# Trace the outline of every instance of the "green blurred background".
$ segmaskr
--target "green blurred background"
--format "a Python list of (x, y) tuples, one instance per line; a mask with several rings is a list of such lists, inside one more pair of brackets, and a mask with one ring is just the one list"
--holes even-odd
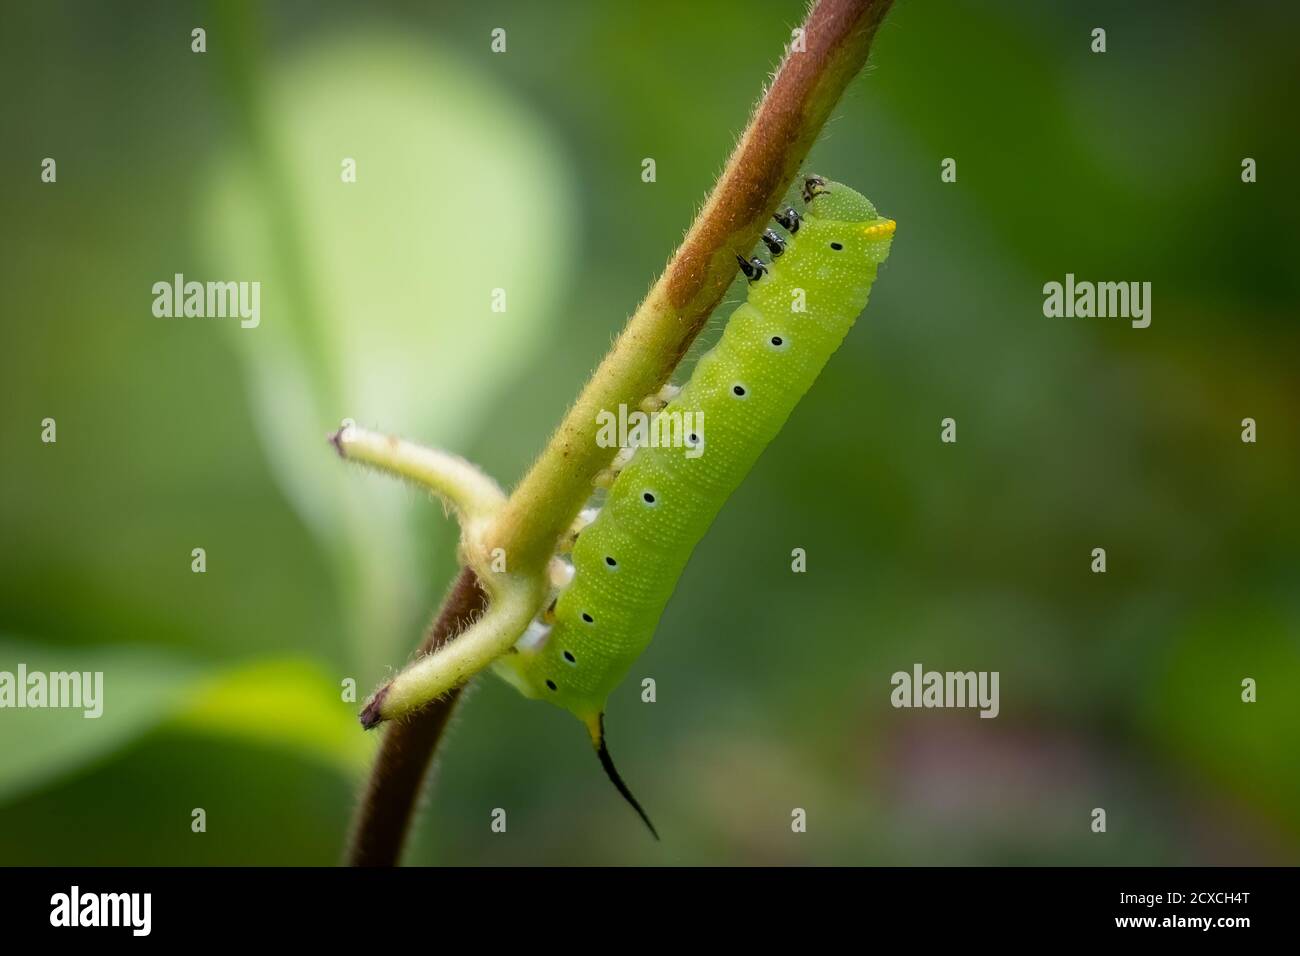
[[(698, 549), (651, 646), (609, 708), (612, 750), (666, 839), (655, 845), (606, 783), (576, 722), (483, 678), (460, 710), (419, 815), (409, 863), (507, 863), (1294, 863), (1300, 860), (1300, 603), (1297, 598), (1297, 162), (1295, 12), (1280, 5), (900, 3), (885, 21), (871, 61), (818, 143), (808, 168), (858, 186), (901, 225), (868, 313)], [(0, 710), (0, 863), (334, 864), (377, 736), (362, 734), (340, 684), (351, 677), (362, 698), (409, 655), (454, 570), (455, 530), (422, 495), (339, 462), (324, 437), (343, 417), (467, 454), (508, 484), (517, 479), (683, 234), (803, 11), (798, 2), (372, 4), (53, 3), (7, 6), (0, 38), (4, 126), (0, 476), (0, 668), (104, 670), (105, 715)], [(1001, 715), (891, 709), (889, 676), (913, 665), (1001, 672)], [(1082, 279), (1152, 281), (1153, 322), (1043, 318), (1041, 286), (1070, 272)], [(151, 285), (185, 277), (262, 282), (261, 321), (153, 318)], [(940, 419), (958, 420), (958, 444), (939, 443)], [(1108, 573), (1089, 573), (1092, 548), (1107, 548)], [(1258, 703), (1240, 702), (1241, 678), (1258, 680)], [(1108, 833), (1090, 832), (1091, 808), (1107, 809)], [(1242, 184), (1242, 157), (1258, 160), (1259, 182)], [(808, 833), (791, 833), (791, 808), (807, 809)], [(1258, 444), (1239, 440), (1245, 416), (1259, 421)], [(340, 183), (342, 158), (357, 159), (358, 182)], [(643, 676), (656, 678), (658, 702), (640, 703)], [(790, 572), (793, 547), (807, 549), (808, 573)], [(507, 29), (507, 53), (489, 51), (492, 28)], [(45, 156), (57, 159), (57, 184), (39, 182)], [(942, 158), (957, 159), (957, 183), (939, 181)], [(57, 419), (57, 444), (39, 441), (43, 418)], [(1108, 53), (1089, 52), (1096, 26), (1107, 28)], [(189, 50), (195, 26), (207, 29), (207, 54)], [(509, 812), (505, 836), (488, 826), (495, 807)], [(507, 288), (507, 313), (489, 309), (495, 287)], [(190, 572), (195, 547), (207, 550), (207, 573)], [(656, 159), (657, 182), (641, 182), (643, 158)]]

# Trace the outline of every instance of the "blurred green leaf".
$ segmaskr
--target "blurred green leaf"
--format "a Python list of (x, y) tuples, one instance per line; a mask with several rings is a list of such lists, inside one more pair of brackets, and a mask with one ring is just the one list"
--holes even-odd
[(351, 776), (365, 766), (373, 743), (356, 725), (353, 704), (342, 701), (338, 686), (311, 662), (295, 659), (257, 661), (221, 671), (146, 647), (125, 646), (64, 649), (0, 638), (0, 669), (14, 673), (20, 661), (28, 672), (103, 672), (100, 717), (86, 717), (84, 708), (3, 709), (0, 713), (0, 747), (4, 771), (0, 776), (0, 804), (104, 760), (155, 729), (167, 724), (181, 731), (213, 735), (266, 747), (281, 747)]
[(270, 747), (283, 747), (300, 756), (314, 758), (347, 774), (354, 774), (366, 767), (376, 736), (362, 734), (355, 718), (355, 705), (343, 701), (339, 690), (316, 664), (303, 660), (257, 661), (203, 683), (176, 717), (177, 729), (208, 733)]
[[(361, 481), (353, 468), (336, 461), (323, 438), (343, 418), (449, 449), (461, 450), (480, 427), (485, 405), (519, 370), (551, 322), (572, 261), (567, 178), (547, 129), (482, 71), (433, 46), (375, 32), (326, 40), (272, 66), (263, 100), (247, 109), (270, 118), (261, 148), (231, 149), (217, 159), (202, 221), (216, 276), (261, 283), (261, 321), (257, 328), (232, 330), (246, 366), (264, 449), (288, 499), (333, 552), (359, 654), (374, 669), (411, 645), (414, 636), (403, 629), (413, 603), (430, 601), (426, 585), (414, 573), (411, 494), (383, 480)], [(343, 161), (356, 160), (356, 183), (343, 182)], [(495, 289), (505, 289), (505, 312), (491, 311)]]
[(45, 785), (60, 776), (102, 760), (163, 722), (182, 702), (204, 673), (203, 667), (159, 652), (155, 648), (123, 646), (67, 649), (22, 642), (6, 637), (0, 639), (0, 668), (13, 673), (21, 661), (29, 673), (62, 671), (103, 672), (103, 712), (98, 718), (86, 718), (82, 709), (6, 709), (0, 712), (0, 754), (4, 772), (0, 774), (0, 801), (8, 802), (20, 794)]

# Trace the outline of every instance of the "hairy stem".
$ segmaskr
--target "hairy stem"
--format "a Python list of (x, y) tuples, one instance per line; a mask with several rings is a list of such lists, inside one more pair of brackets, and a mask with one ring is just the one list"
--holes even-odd
[(487, 538), (490, 546), (504, 548), (514, 568), (524, 572), (541, 568), (589, 495), (594, 477), (608, 464), (615, 450), (596, 445), (597, 414), (624, 405), (635, 408), (668, 379), (737, 274), (736, 256), (747, 254), (767, 225), (848, 83), (865, 64), (874, 34), (892, 0), (818, 0), (804, 24), (803, 52), (788, 52), (775, 79), (760, 102), (716, 186), (682, 244), (558, 428), (540, 457), (513, 493)]
[[(346, 859), (352, 866), (394, 866), (400, 857), (422, 783), (428, 771), (435, 748), (448, 724), (461, 692), (457, 690), (431, 703), (406, 719), (388, 724), (367, 785), (355, 817)], [(466, 567), (458, 576), (419, 649), (421, 656), (433, 652), (467, 628), (486, 606), (486, 595), (478, 586), (474, 573)]]
[(505, 496), (493, 480), (473, 464), (460, 457), (396, 437), (369, 431), (349, 423), (329, 437), (342, 458), (365, 464), (415, 484), (439, 496), (465, 518), (470, 520), (486, 517), (498, 510), (505, 500)]
[[(681, 245), (539, 457), (483, 536), (488, 548), (503, 548), (515, 573), (540, 577), (559, 540), (590, 495), (594, 478), (610, 461), (615, 451), (596, 446), (597, 413), (624, 404), (633, 409), (665, 383), (736, 275), (736, 257), (751, 249), (804, 162), (811, 147), (848, 84), (865, 65), (873, 37), (892, 0), (817, 0), (802, 27), (802, 51), (788, 51), (773, 82), (764, 94), (714, 190)], [(355, 825), (349, 860), (355, 864), (391, 865), (397, 862), (421, 781), (457, 697), (454, 693), (389, 726)], [(464, 620), (467, 588), (478, 594), (472, 573), (465, 570), (439, 616), (438, 625)], [(431, 649), (432, 633), (421, 650)]]
[(491, 600), (486, 612), (452, 642), (434, 654), (425, 654), (381, 689), (366, 706), (360, 717), (362, 725), (368, 729), (383, 721), (407, 715), (423, 706), (427, 702), (455, 690), (512, 648), (536, 614), (544, 594), (541, 581), (502, 573), (490, 577), (481, 570), (478, 575), (479, 582), (487, 587)]

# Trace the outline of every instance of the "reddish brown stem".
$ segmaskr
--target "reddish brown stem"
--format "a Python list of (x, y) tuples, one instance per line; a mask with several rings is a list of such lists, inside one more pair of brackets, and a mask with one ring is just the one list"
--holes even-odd
[[(398, 861), (409, 829), (418, 795), (435, 750), (459, 699), (458, 690), (402, 720), (391, 722), (386, 729), (368, 784), (355, 818), (347, 859), (353, 866), (392, 866)], [(444, 600), (442, 607), (419, 649), (421, 655), (433, 652), (466, 628), (485, 608), (485, 597), (472, 570), (463, 569)]]

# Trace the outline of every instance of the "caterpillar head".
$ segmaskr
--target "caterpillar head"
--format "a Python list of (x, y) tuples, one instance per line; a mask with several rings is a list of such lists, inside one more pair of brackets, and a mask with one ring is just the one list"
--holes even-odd
[(850, 257), (865, 257), (876, 263), (882, 262), (888, 255), (896, 225), (894, 220), (881, 217), (871, 202), (851, 187), (816, 176), (806, 178), (803, 190), (807, 216), (828, 227), (825, 231), (832, 236), (830, 249)]

